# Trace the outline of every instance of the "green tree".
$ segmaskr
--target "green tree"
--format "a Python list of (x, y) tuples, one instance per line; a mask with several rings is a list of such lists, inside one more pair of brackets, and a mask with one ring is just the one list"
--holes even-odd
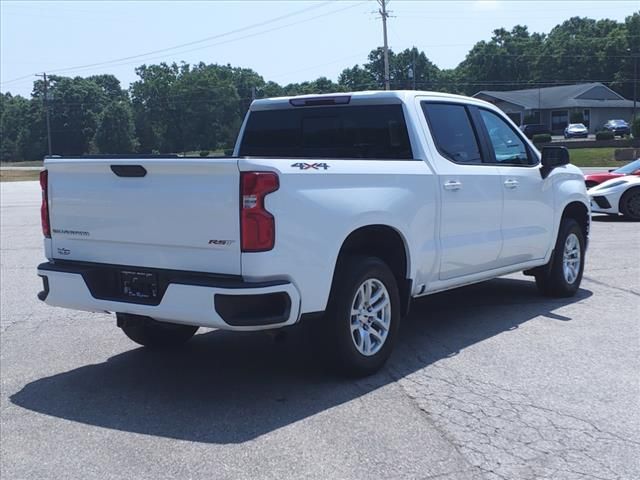
[(96, 132), (95, 141), (98, 148), (101, 153), (130, 153), (134, 151), (136, 146), (135, 131), (132, 112), (129, 104), (124, 101), (110, 103), (102, 113), (99, 126)]
[(5, 94), (0, 94), (0, 161), (18, 161), (25, 160), (24, 153), (21, 143), (23, 138), (27, 135), (27, 131), (29, 127), (29, 100), (19, 96), (13, 96), (9, 93)]
[(171, 65), (163, 63), (156, 65), (142, 65), (135, 70), (139, 78), (130, 88), (136, 133), (139, 143), (139, 150), (143, 153), (150, 153), (154, 151), (163, 152), (172, 151), (167, 149), (167, 126), (170, 120), (169, 113), (169, 104), (172, 94), (172, 89), (179, 75), (179, 68), (175, 63)]
[(191, 68), (187, 65), (182, 66), (172, 90), (172, 94), (168, 103), (169, 107), (170, 121), (167, 127), (167, 134), (171, 142), (171, 151), (186, 151), (221, 148), (227, 148), (232, 145), (240, 125), (242, 116), (239, 109), (240, 97), (234, 84), (225, 74), (224, 70), (216, 65), (200, 64)]
[(332, 93), (346, 90), (342, 86), (325, 77), (320, 77), (315, 80), (289, 84), (282, 88), (285, 95), (294, 95), (315, 94)]
[(393, 59), (391, 72), (394, 88), (412, 89), (415, 80), (416, 89), (427, 90), (440, 90), (440, 69), (428, 59), (425, 53), (414, 47), (393, 55)]
[(363, 68), (356, 64), (353, 67), (344, 69), (338, 77), (338, 84), (346, 90), (352, 91), (363, 90), (368, 90), (378, 88), (378, 84), (375, 76), (370, 73), (366, 68)]
[(587, 80), (611, 82), (614, 78), (621, 65), (621, 60), (626, 54), (627, 43), (625, 25), (612, 20), (596, 20), (578, 17), (574, 17), (553, 28), (545, 40), (536, 63), (536, 73), (539, 79), (543, 81), (553, 80), (559, 83), (568, 83)]
[(113, 102), (128, 100), (128, 95), (127, 91), (121, 88), (120, 82), (114, 75), (108, 74), (104, 74), (100, 75), (88, 76), (86, 80), (90, 81), (98, 85), (103, 91), (108, 101)]
[[(92, 81), (79, 77), (72, 78), (68, 77), (51, 76), (49, 90), (50, 99), (49, 103), (51, 123), (53, 153), (63, 155), (81, 155), (90, 151), (91, 142), (96, 132), (101, 112), (108, 102), (105, 94), (101, 87)], [(34, 89), (32, 96), (35, 101), (42, 102), (44, 93), (44, 83), (40, 80), (35, 82)]]
[(280, 85), (272, 81), (268, 81), (262, 88), (258, 89), (258, 97), (260, 98), (279, 97), (284, 95), (284, 90)]
[[(389, 61), (390, 84), (392, 89), (413, 89), (414, 80), (411, 75), (415, 76), (415, 84), (417, 89), (427, 89), (434, 90), (440, 88), (439, 80), (440, 70), (427, 57), (425, 53), (414, 47), (396, 54), (390, 49), (388, 53)], [(371, 51), (368, 56), (368, 62), (361, 67), (357, 65), (343, 70), (338, 79), (338, 84), (348, 90), (375, 90), (384, 88), (384, 61), (382, 48), (378, 48)]]
[[(624, 29), (624, 36), (623, 43), (625, 50), (622, 57), (617, 59), (620, 60), (614, 81), (610, 86), (620, 93), (626, 98), (633, 99), (634, 62), (635, 58), (640, 64), (640, 13), (637, 12), (625, 18)], [(636, 92), (639, 96), (640, 92)], [(621, 49), (617, 48), (618, 52)]]
[(491, 40), (476, 43), (455, 70), (459, 89), (468, 96), (480, 90), (505, 90), (517, 88), (527, 88), (527, 82), (532, 82), (535, 77), (533, 72), (537, 57), (545, 39), (544, 35), (536, 34), (530, 34), (526, 26), (517, 25), (510, 31), (503, 28), (494, 30)]
[(253, 82), (259, 84), (262, 80), (247, 69), (234, 69), (228, 66), (210, 65), (200, 63), (192, 67), (187, 64), (163, 64), (158, 65), (142, 66), (135, 70), (140, 78), (131, 86), (131, 95), (137, 135), (140, 143), (140, 151), (177, 152), (222, 148), (232, 145), (234, 137), (238, 130), (243, 116), (248, 106), (247, 100), (243, 105), (234, 81), (238, 82), (245, 94), (250, 96)]

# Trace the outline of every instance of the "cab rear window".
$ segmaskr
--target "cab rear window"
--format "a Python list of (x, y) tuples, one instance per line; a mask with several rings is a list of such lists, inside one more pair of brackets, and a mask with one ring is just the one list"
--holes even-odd
[(249, 116), (240, 147), (239, 156), (253, 156), (295, 158), (349, 159), (412, 159), (413, 157), (403, 111), (401, 105), (379, 105), (355, 106), (340, 106), (305, 107), (251, 112)]

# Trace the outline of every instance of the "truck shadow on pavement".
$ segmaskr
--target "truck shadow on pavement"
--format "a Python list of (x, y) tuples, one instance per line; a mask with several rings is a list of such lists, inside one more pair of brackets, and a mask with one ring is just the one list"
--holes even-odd
[(244, 334), (216, 331), (198, 335), (182, 348), (168, 353), (152, 352), (138, 347), (114, 356), (103, 363), (85, 366), (29, 383), (10, 398), (14, 404), (39, 413), (91, 425), (124, 431), (198, 442), (225, 444), (245, 442), (350, 401), (447, 357), (457, 354), (467, 347), (513, 329), (534, 318), (545, 317), (553, 321), (575, 320), (553, 312), (563, 306), (590, 297), (591, 291), (581, 289), (576, 297), (568, 299), (550, 299), (539, 296), (532, 280), (501, 278), (484, 283), (426, 297), (414, 302), (411, 314), (405, 319), (391, 360), (381, 372), (369, 378), (358, 380), (341, 379), (327, 372), (301, 339), (303, 334), (294, 330), (285, 341), (276, 342), (265, 334)]
[(615, 222), (624, 223), (632, 223), (637, 221), (624, 216), (619, 215), (593, 214), (592, 217), (592, 221), (606, 223), (617, 223)]

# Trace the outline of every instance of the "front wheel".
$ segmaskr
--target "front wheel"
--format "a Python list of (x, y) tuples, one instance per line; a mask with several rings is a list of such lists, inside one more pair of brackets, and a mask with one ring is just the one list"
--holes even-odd
[(640, 188), (634, 186), (634, 188), (627, 190), (623, 195), (620, 200), (619, 207), (620, 212), (623, 216), (635, 221), (640, 221)]
[(148, 317), (136, 315), (117, 313), (117, 324), (123, 331), (128, 338), (137, 343), (146, 347), (157, 349), (175, 347), (183, 344), (194, 336), (199, 327), (163, 322), (159, 322)]
[(319, 323), (329, 334), (324, 338), (328, 340), (325, 346), (334, 366), (340, 373), (352, 376), (366, 376), (374, 373), (382, 367), (391, 353), (400, 321), (400, 298), (396, 278), (387, 265), (380, 258), (355, 256), (346, 259), (338, 265), (327, 311), (324, 318)]
[(570, 297), (576, 293), (580, 285), (584, 269), (585, 237), (582, 229), (575, 219), (569, 218), (564, 218), (561, 223), (553, 255), (549, 263), (540, 269), (539, 273), (535, 275), (536, 284), (541, 293), (554, 297)]

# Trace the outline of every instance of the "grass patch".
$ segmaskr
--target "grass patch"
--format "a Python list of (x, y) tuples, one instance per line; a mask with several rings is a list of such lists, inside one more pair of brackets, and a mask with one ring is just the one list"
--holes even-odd
[(579, 167), (617, 167), (621, 166), (626, 162), (619, 162), (614, 159), (614, 154), (615, 148), (609, 147), (603, 147), (599, 148), (589, 148), (569, 149), (570, 159), (571, 163)]
[(23, 181), (35, 181), (39, 180), (39, 170), (0, 170), (0, 182)]
[(42, 167), (43, 165), (43, 161), (41, 160), (34, 160), (36, 161), (32, 161), (10, 162), (1, 162), (0, 165), (2, 167)]
[[(225, 156), (224, 151), (223, 149), (219, 149), (215, 150), (209, 150), (208, 149), (209, 153), (207, 157), (203, 157), (201, 158), (214, 157), (223, 157)], [(189, 152), (179, 153), (177, 154), (180, 156), (195, 157), (199, 157), (200, 155), (200, 151), (187, 151)]]

